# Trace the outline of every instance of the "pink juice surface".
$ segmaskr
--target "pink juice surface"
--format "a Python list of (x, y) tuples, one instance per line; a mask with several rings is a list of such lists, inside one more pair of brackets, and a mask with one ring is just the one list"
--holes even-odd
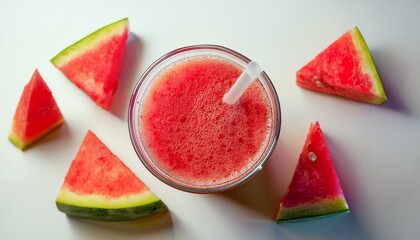
[(179, 62), (159, 75), (150, 88), (144, 99), (140, 115), (140, 128), (143, 134), (143, 139), (149, 152), (158, 166), (178, 180), (198, 185), (217, 184), (233, 179), (247, 170), (257, 161), (267, 143), (269, 133), (272, 123), (270, 105), (267, 94), (261, 84), (257, 80), (252, 84), (236, 104), (228, 105), (222, 101), (224, 95), (230, 88), (242, 72), (241, 68), (233, 63), (215, 58), (195, 58)]

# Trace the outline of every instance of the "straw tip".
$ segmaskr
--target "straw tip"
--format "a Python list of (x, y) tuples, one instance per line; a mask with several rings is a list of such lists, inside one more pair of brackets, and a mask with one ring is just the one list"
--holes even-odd
[(234, 100), (233, 98), (228, 96), (228, 94), (225, 94), (223, 97), (223, 102), (229, 105), (233, 105), (237, 100), (235, 102), (235, 98)]
[(253, 61), (252, 61), (250, 62), (249, 62), (246, 68), (247, 73), (253, 78), (257, 78), (260, 73), (262, 72), (262, 68), (257, 62)]

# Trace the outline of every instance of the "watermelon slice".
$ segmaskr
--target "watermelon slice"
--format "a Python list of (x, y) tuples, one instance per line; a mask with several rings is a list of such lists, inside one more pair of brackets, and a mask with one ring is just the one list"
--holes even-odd
[(24, 149), (42, 137), (46, 135), (61, 125), (64, 121), (63, 116), (50, 90), (36, 68), (31, 79), (27, 85), (25, 86), (13, 118), (12, 127), (9, 136), (9, 140), (20, 149)]
[(68, 77), (75, 85), (81, 89), (94, 100), (96, 104), (107, 110), (110, 109), (113, 97), (118, 85), (119, 74), (121, 69), (128, 36), (128, 19), (126, 18), (106, 26), (96, 31), (63, 50), (50, 61)]
[(347, 204), (331, 157), (324, 137), (318, 122), (311, 124), (310, 129), (291, 182), (286, 193), (281, 202), (277, 218), (277, 222), (310, 219), (314, 217), (324, 217), (339, 213), (349, 212), (349, 208)]
[(56, 203), (59, 210), (65, 213), (69, 216), (106, 221), (118, 221), (129, 220), (148, 216), (168, 210), (166, 205), (116, 156), (99, 140), (93, 132), (88, 131), (81, 145), (78, 153), (71, 165), (69, 169), (57, 198)]
[(363, 102), (375, 104), (381, 104), (387, 100), (383, 87), (367, 45), (362, 35), (356, 26), (343, 35), (329, 46), (306, 65), (299, 70), (296, 75), (296, 81), (297, 85), (304, 88), (329, 94), (336, 95)]

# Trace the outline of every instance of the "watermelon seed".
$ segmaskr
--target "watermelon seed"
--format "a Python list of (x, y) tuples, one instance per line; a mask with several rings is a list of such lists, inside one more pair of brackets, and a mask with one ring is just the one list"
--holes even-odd
[(316, 80), (315, 83), (318, 87), (324, 87), (323, 81), (322, 83), (320, 80)]
[(311, 151), (311, 152), (308, 153), (308, 158), (312, 161), (316, 161), (317, 159), (317, 157), (315, 153)]

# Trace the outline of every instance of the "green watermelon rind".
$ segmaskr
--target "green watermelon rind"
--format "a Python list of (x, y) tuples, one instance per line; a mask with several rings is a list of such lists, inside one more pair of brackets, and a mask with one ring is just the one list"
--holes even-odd
[(334, 216), (341, 214), (350, 212), (347, 202), (344, 198), (339, 198), (335, 199), (324, 199), (317, 202), (307, 203), (301, 204), (295, 207), (288, 208), (281, 206), (276, 220), (277, 223), (288, 222), (295, 222), (311, 220), (318, 218), (322, 218)]
[(55, 66), (59, 68), (67, 63), (73, 59), (94, 48), (103, 41), (107, 39), (112, 36), (121, 34), (128, 26), (128, 18), (124, 18), (120, 20), (103, 27), (99, 29), (69, 46), (63, 50), (50, 60)]
[(373, 81), (373, 89), (372, 93), (375, 97), (371, 101), (372, 103), (377, 104), (381, 104), (387, 100), (387, 98), (384, 90), (378, 73), (369, 49), (365, 41), (363, 36), (356, 25), (351, 32), (354, 43), (359, 52), (361, 58), (362, 68), (363, 72), (367, 73)]
[(56, 204), (58, 209), (69, 216), (102, 221), (121, 221), (137, 219), (146, 217), (167, 211), (167, 207), (162, 200), (152, 193), (149, 189), (141, 193), (124, 196), (117, 198), (108, 197), (101, 195), (87, 195), (77, 194), (64, 187), (61, 190), (56, 200)]
[(277, 224), (288, 223), (302, 222), (311, 221), (318, 219), (330, 218), (333, 217), (349, 213), (350, 211), (349, 209), (341, 211), (332, 213), (321, 215), (311, 216), (307, 217), (303, 217), (284, 219), (280, 219), (276, 221)]
[(27, 139), (25, 140), (18, 136), (12, 127), (12, 129), (9, 134), (8, 138), (10, 142), (14, 144), (18, 149), (24, 150), (42, 138), (46, 136), (53, 131), (61, 126), (64, 122), (64, 118), (61, 118), (61, 119), (42, 132), (35, 136), (31, 139)]
[(110, 208), (112, 209), (106, 208), (84, 207), (65, 204), (60, 202), (56, 202), (57, 208), (62, 212), (71, 217), (76, 217), (95, 220), (106, 221), (122, 221), (138, 219), (143, 218), (163, 212), (165, 212), (167, 209), (166, 205), (160, 199), (158, 201), (143, 205), (132, 207)]

